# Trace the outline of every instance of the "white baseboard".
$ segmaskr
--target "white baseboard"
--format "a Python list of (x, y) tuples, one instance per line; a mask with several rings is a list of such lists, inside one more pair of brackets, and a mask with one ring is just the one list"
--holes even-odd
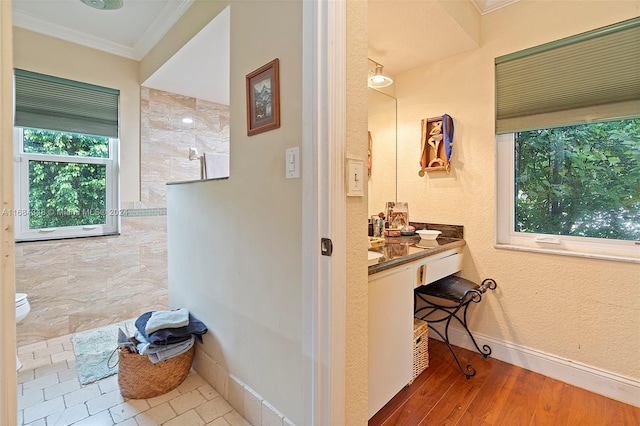
[[(591, 366), (512, 343), (496, 339), (479, 333), (473, 332), (474, 337), (481, 348), (485, 344), (490, 346), (492, 350), (491, 357), (572, 385), (628, 404), (640, 407), (640, 381), (613, 373)], [(452, 325), (449, 329), (450, 344), (474, 351), (476, 350), (465, 331), (462, 327)], [(434, 324), (435, 328), (444, 333), (444, 324)], [(437, 333), (430, 333), (429, 337), (441, 340)]]

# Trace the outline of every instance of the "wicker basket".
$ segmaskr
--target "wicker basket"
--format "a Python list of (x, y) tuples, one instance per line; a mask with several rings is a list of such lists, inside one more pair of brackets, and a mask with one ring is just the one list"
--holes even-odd
[(119, 360), (118, 383), (122, 396), (133, 399), (143, 399), (150, 398), (164, 394), (178, 387), (185, 379), (189, 373), (195, 352), (195, 344), (186, 352), (170, 359), (153, 364), (146, 355), (132, 353), (125, 349), (119, 351)]
[(427, 368), (429, 363), (428, 346), (428, 325), (425, 321), (414, 318), (414, 330), (413, 363), (413, 375), (411, 383)]

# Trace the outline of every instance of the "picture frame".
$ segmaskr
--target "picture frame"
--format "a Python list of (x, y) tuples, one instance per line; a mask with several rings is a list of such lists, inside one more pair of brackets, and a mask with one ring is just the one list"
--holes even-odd
[(409, 225), (409, 210), (407, 202), (396, 202), (390, 201), (386, 203), (386, 218), (389, 224), (389, 229), (399, 229), (403, 227)]
[(272, 61), (257, 69), (246, 76), (247, 118), (247, 135), (251, 136), (280, 127), (280, 101), (279, 78), (279, 59), (277, 58)]

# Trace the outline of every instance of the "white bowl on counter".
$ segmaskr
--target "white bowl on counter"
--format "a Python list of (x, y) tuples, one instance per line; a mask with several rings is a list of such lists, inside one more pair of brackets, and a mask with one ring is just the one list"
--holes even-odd
[(441, 233), (441, 231), (433, 230), (417, 230), (416, 233), (419, 234), (422, 240), (435, 240)]
[(383, 255), (383, 254), (376, 252), (372, 251), (368, 251), (368, 264), (369, 266), (377, 264), (379, 260)]

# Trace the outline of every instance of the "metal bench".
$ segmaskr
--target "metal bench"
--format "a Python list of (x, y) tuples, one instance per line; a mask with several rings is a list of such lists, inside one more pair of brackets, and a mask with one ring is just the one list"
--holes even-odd
[[(491, 353), (491, 349), (488, 345), (484, 345), (480, 348), (467, 325), (467, 311), (471, 302), (480, 303), (483, 295), (487, 290), (495, 290), (497, 284), (493, 279), (487, 278), (479, 285), (469, 280), (456, 276), (451, 275), (429, 284), (418, 287), (414, 291), (414, 317), (427, 322), (430, 329), (437, 333), (448, 347), (460, 369), (467, 379), (473, 377), (477, 371), (469, 364), (464, 369), (449, 340), (449, 326), (454, 318), (462, 325), (478, 352), (486, 359)], [(432, 324), (445, 323), (444, 334), (435, 328)]]

